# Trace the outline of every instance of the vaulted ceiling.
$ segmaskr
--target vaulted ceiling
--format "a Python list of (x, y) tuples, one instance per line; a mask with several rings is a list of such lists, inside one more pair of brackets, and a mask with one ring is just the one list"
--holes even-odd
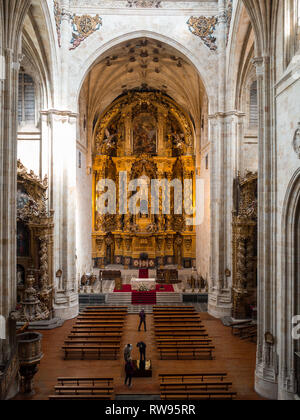
[(86, 103), (88, 116), (93, 119), (97, 118), (111, 103), (117, 97), (129, 90), (139, 88), (151, 88), (163, 91), (169, 95), (191, 115), (194, 121), (200, 120), (201, 108), (206, 94), (201, 80), (195, 68), (184, 56), (171, 46), (151, 39), (143, 38), (120, 44), (99, 59), (90, 72), (82, 88), (81, 97)]

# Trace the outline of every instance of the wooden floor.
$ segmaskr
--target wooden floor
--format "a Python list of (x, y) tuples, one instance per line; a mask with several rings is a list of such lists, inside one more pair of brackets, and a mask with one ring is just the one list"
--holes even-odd
[[(231, 329), (224, 327), (220, 321), (211, 317), (206, 313), (202, 313), (201, 317), (210, 337), (216, 347), (215, 360), (195, 361), (160, 361), (155, 348), (154, 337), (152, 329), (152, 315), (147, 316), (148, 328), (147, 333), (137, 331), (138, 323), (138, 316), (128, 314), (121, 349), (122, 354), (125, 344), (130, 343), (134, 345), (133, 358), (138, 358), (137, 342), (144, 341), (147, 345), (147, 358), (153, 361), (153, 378), (134, 379), (132, 389), (124, 386), (124, 374), (123, 357), (117, 361), (98, 361), (64, 360), (61, 348), (75, 321), (69, 321), (61, 328), (50, 331), (43, 331), (43, 347), (44, 357), (40, 365), (38, 373), (35, 378), (35, 385), (36, 395), (26, 399), (37, 400), (46, 400), (53, 390), (57, 377), (62, 376), (115, 377), (115, 394), (120, 395), (129, 395), (133, 394), (144, 395), (160, 395), (158, 375), (166, 373), (191, 373), (223, 371), (229, 374), (228, 380), (233, 381), (233, 391), (237, 392), (239, 400), (254, 400), (261, 399), (254, 391), (254, 377), (256, 344), (242, 341), (238, 338), (231, 335)], [(23, 395), (18, 395), (16, 399), (25, 399)]]

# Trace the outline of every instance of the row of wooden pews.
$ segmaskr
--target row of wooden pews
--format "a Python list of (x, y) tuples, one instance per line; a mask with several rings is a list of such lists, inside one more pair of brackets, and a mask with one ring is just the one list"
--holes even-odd
[(54, 388), (54, 394), (49, 396), (49, 400), (110, 400), (114, 399), (114, 382), (113, 378), (57, 378), (57, 384)]
[(257, 342), (257, 323), (253, 321), (243, 321), (245, 322), (241, 322), (233, 323), (231, 326), (232, 330), (232, 334), (239, 337), (242, 340), (249, 340), (253, 342)]
[(91, 358), (104, 359), (110, 360), (119, 358), (120, 348), (125, 321), (128, 311), (128, 307), (114, 307), (92, 306), (85, 309), (78, 317), (75, 324), (62, 349), (65, 354), (65, 359), (72, 355), (75, 359), (79, 357), (83, 360), (88, 356)]
[(236, 393), (231, 391), (232, 383), (228, 381), (226, 373), (203, 373), (199, 374), (163, 374), (159, 375), (160, 381), (161, 400), (231, 400), (236, 397)]
[(161, 359), (177, 360), (200, 359), (213, 359), (213, 353), (215, 349), (198, 314), (193, 306), (155, 306), (153, 309), (155, 336), (157, 347)]

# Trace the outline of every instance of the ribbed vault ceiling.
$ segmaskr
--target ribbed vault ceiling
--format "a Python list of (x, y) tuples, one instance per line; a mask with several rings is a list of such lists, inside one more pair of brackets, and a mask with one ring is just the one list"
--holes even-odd
[(112, 103), (112, 101), (126, 91), (137, 88), (150, 88), (161, 90), (169, 95), (191, 115), (195, 121), (200, 120), (202, 102), (205, 97), (205, 91), (199, 75), (193, 65), (181, 54), (171, 46), (151, 39), (143, 38), (120, 44), (99, 59), (90, 72), (82, 88), (82, 93), (87, 104), (89, 117), (95, 119)]

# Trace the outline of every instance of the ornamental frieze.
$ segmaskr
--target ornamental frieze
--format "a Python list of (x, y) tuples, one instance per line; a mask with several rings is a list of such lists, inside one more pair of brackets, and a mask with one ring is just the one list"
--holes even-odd
[(102, 18), (97, 14), (96, 16), (84, 15), (81, 16), (75, 15), (72, 16), (72, 28), (73, 30), (70, 50), (73, 50), (80, 46), (80, 44), (88, 38), (92, 34), (100, 29), (102, 25)]
[(132, 7), (139, 8), (160, 8), (161, 6), (162, 0), (127, 0), (127, 7), (134, 8)]
[(192, 34), (201, 38), (204, 43), (211, 51), (217, 51), (216, 37), (214, 36), (216, 28), (218, 22), (218, 18), (216, 16), (208, 17), (204, 16), (196, 17), (192, 16), (187, 23)]

